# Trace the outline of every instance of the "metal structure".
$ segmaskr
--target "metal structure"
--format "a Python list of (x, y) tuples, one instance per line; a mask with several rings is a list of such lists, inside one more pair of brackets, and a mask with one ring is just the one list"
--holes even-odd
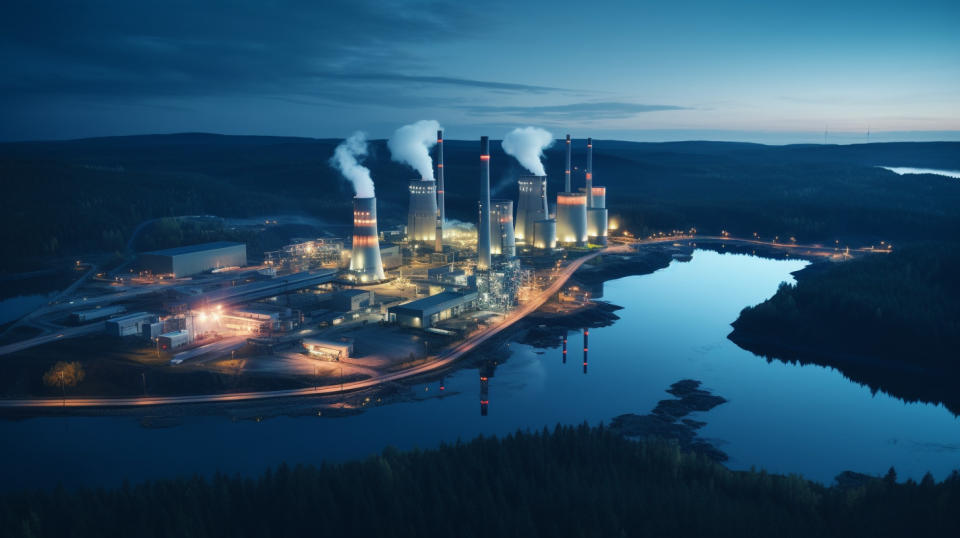
[(478, 256), (477, 263), (477, 269), (482, 271), (491, 268), (491, 238), (490, 233), (491, 229), (490, 218), (490, 165), (489, 140), (487, 136), (481, 136), (481, 149), (480, 208), (477, 251)]
[(514, 224), (513, 217), (513, 201), (504, 199), (491, 200), (491, 237), (492, 243), (491, 254), (512, 257), (516, 255)]
[(587, 197), (585, 193), (574, 193), (566, 192), (557, 194), (557, 239), (560, 244), (582, 246), (586, 244), (588, 239), (587, 230)]
[(377, 227), (376, 197), (364, 198), (354, 197), (354, 228), (352, 254), (350, 265), (350, 269), (357, 274), (361, 281), (379, 281), (385, 278), (380, 254)]
[(442, 130), (438, 130), (437, 137), (437, 180), (436, 187), (438, 212), (436, 222), (435, 243), (434, 248), (436, 252), (442, 252), (443, 246), (443, 231), (445, 224), (445, 203), (444, 180), (443, 147), (443, 134)]
[(534, 222), (548, 218), (547, 199), (547, 176), (521, 176), (518, 181), (519, 192), (516, 225), (516, 239), (526, 244), (531, 244), (530, 236), (533, 232)]
[(436, 235), (437, 215), (436, 183), (432, 180), (426, 179), (410, 180), (409, 189), (410, 194), (407, 233), (407, 241), (414, 241), (434, 243)]

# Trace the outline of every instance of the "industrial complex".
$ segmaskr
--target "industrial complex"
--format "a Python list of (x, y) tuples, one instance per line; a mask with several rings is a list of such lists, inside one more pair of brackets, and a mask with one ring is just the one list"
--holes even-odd
[[(408, 182), (409, 204), (405, 227), (383, 230), (378, 227), (378, 206), (372, 189), (361, 191), (352, 200), (352, 234), (327, 234), (321, 238), (291, 238), (289, 244), (249, 261), (245, 243), (213, 242), (140, 253), (130, 268), (118, 273), (96, 273), (84, 286), (87, 296), (66, 304), (51, 304), (33, 317), (59, 333), (35, 338), (36, 342), (101, 334), (102, 338), (136, 342), (174, 368), (205, 368), (222, 371), (228, 361), (243, 356), (243, 363), (229, 362), (231, 368), (296, 373), (330, 371), (310, 364), (337, 362), (340, 374), (364, 372), (423, 357), (511, 317), (527, 299), (552, 287), (564, 262), (592, 253), (606, 245), (608, 230), (605, 187), (594, 185), (592, 139), (586, 141), (587, 158), (581, 185), (575, 185), (571, 170), (571, 137), (567, 135), (563, 193), (549, 194), (547, 176), (533, 173), (515, 178), (516, 197), (491, 198), (489, 137), (481, 137), (479, 149), (479, 195), (475, 227), (469, 231), (448, 225), (445, 208), (444, 181), (465, 182), (469, 179), (444, 177), (442, 130), (431, 145), (434, 177), (424, 175)], [(29, 342), (1, 349), (0, 353), (24, 348)]]

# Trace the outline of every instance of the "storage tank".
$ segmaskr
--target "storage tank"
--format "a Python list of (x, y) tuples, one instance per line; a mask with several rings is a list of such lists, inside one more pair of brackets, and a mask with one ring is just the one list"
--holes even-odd
[(607, 244), (608, 214), (608, 209), (595, 207), (587, 210), (588, 239), (591, 243), (603, 245)]
[(533, 233), (533, 223), (538, 220), (542, 220), (548, 218), (547, 207), (547, 176), (521, 176), (518, 180), (518, 203), (516, 223), (516, 240), (530, 245), (527, 236)]
[(364, 198), (354, 197), (354, 231), (350, 269), (357, 274), (361, 281), (376, 281), (383, 280), (385, 276), (380, 255), (377, 222), (376, 201), (375, 197)]
[(582, 246), (586, 244), (588, 238), (587, 233), (587, 197), (585, 193), (557, 193), (557, 242), (562, 244)]
[(436, 194), (436, 183), (432, 180), (426, 179), (410, 180), (409, 187), (410, 191), (407, 236), (407, 241), (435, 242), (437, 225), (437, 218), (438, 212)]
[(556, 248), (557, 240), (557, 223), (555, 219), (545, 219), (534, 222), (534, 226), (533, 247), (539, 249), (552, 249)]
[(513, 258), (516, 254), (515, 241), (515, 234), (513, 216), (513, 200), (497, 199), (491, 201), (491, 238), (492, 242), (491, 251), (491, 255), (501, 255)]

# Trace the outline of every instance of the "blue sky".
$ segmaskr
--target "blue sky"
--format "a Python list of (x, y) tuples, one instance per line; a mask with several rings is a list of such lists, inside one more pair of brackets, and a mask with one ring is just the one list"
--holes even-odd
[(869, 127), (873, 140), (960, 139), (960, 1), (724, 2), (674, 0), (670, 2), (505, 2), (313, 1), (135, 2), (103, 0), (92, 3), (28, 2), (9, 7), (0, 25), (0, 140), (14, 140), (193, 131), (342, 138), (358, 128), (383, 138), (399, 125), (426, 118), (440, 120), (451, 138), (498, 137), (515, 125), (539, 125), (556, 133), (637, 140), (715, 139), (771, 142), (823, 142), (825, 128), (830, 142), (862, 142)]

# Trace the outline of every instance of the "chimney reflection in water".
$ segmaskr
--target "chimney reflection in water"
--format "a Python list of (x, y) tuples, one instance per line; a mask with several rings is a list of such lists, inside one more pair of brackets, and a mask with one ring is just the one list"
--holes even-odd
[(583, 373), (587, 375), (588, 363), (588, 345), (589, 329), (585, 328), (583, 334)]

